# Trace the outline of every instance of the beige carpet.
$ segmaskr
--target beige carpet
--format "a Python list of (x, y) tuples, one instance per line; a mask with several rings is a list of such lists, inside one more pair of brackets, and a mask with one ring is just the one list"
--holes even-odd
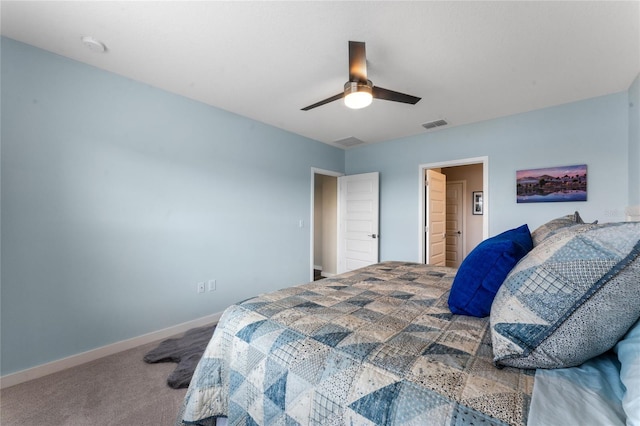
[(0, 425), (5, 426), (29, 426), (44, 425), (63, 426), (143, 425), (156, 426), (173, 425), (187, 389), (173, 389), (166, 385), (167, 376), (177, 367), (175, 363), (148, 364), (143, 361), (144, 354), (158, 345), (159, 341), (151, 343), (38, 379), (0, 390)]

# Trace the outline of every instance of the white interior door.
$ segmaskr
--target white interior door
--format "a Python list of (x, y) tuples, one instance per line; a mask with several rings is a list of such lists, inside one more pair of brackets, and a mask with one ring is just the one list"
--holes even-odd
[(338, 273), (346, 272), (379, 262), (379, 172), (338, 177), (339, 220)]
[(464, 181), (456, 181), (454, 182), (447, 182), (446, 187), (446, 266), (458, 268), (463, 260), (463, 254), (464, 218), (463, 214), (464, 210)]
[(426, 220), (427, 226), (425, 230), (426, 246), (426, 263), (431, 265), (442, 266), (446, 266), (446, 254), (445, 250), (446, 240), (446, 175), (430, 169), (425, 172), (426, 198)]

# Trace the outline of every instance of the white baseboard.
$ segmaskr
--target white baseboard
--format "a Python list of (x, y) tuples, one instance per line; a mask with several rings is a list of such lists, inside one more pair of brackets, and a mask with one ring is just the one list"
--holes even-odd
[(322, 276), (326, 278), (329, 278), (334, 276), (337, 274), (326, 272), (322, 272), (321, 275)]
[(318, 265), (314, 265), (314, 269), (317, 270), (322, 271), (322, 266)]
[(121, 341), (94, 349), (34, 367), (13, 373), (0, 377), (0, 389), (2, 389), (51, 374), (73, 367), (110, 355), (142, 345), (173, 336), (184, 332), (192, 328), (217, 323), (223, 312), (213, 314), (160, 330), (129, 339)]

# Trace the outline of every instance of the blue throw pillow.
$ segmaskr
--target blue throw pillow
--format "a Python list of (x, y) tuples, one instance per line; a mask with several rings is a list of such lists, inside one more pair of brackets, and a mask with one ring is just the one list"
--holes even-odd
[(509, 273), (518, 262), (522, 258), (533, 248), (533, 244), (528, 226), (526, 224), (483, 241), (464, 259), (454, 279), (448, 301), (450, 310), (454, 313), (479, 317), (485, 317), (490, 314), (492, 302), (497, 292)]

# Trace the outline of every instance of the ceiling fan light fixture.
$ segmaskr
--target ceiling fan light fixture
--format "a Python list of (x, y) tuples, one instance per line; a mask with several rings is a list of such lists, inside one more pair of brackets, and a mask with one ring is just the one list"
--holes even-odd
[(372, 102), (373, 97), (372, 94), (372, 84), (369, 80), (365, 83), (348, 81), (344, 87), (344, 102), (346, 106), (352, 109), (360, 109), (369, 106)]
[(371, 104), (373, 98), (388, 101), (399, 102), (407, 104), (415, 105), (421, 98), (387, 89), (377, 86), (374, 87), (371, 81), (367, 77), (367, 72), (365, 46), (364, 42), (349, 41), (349, 78), (342, 92), (303, 108), (300, 110), (307, 111), (340, 99), (343, 99), (346, 106), (353, 109), (358, 109), (366, 107)]

